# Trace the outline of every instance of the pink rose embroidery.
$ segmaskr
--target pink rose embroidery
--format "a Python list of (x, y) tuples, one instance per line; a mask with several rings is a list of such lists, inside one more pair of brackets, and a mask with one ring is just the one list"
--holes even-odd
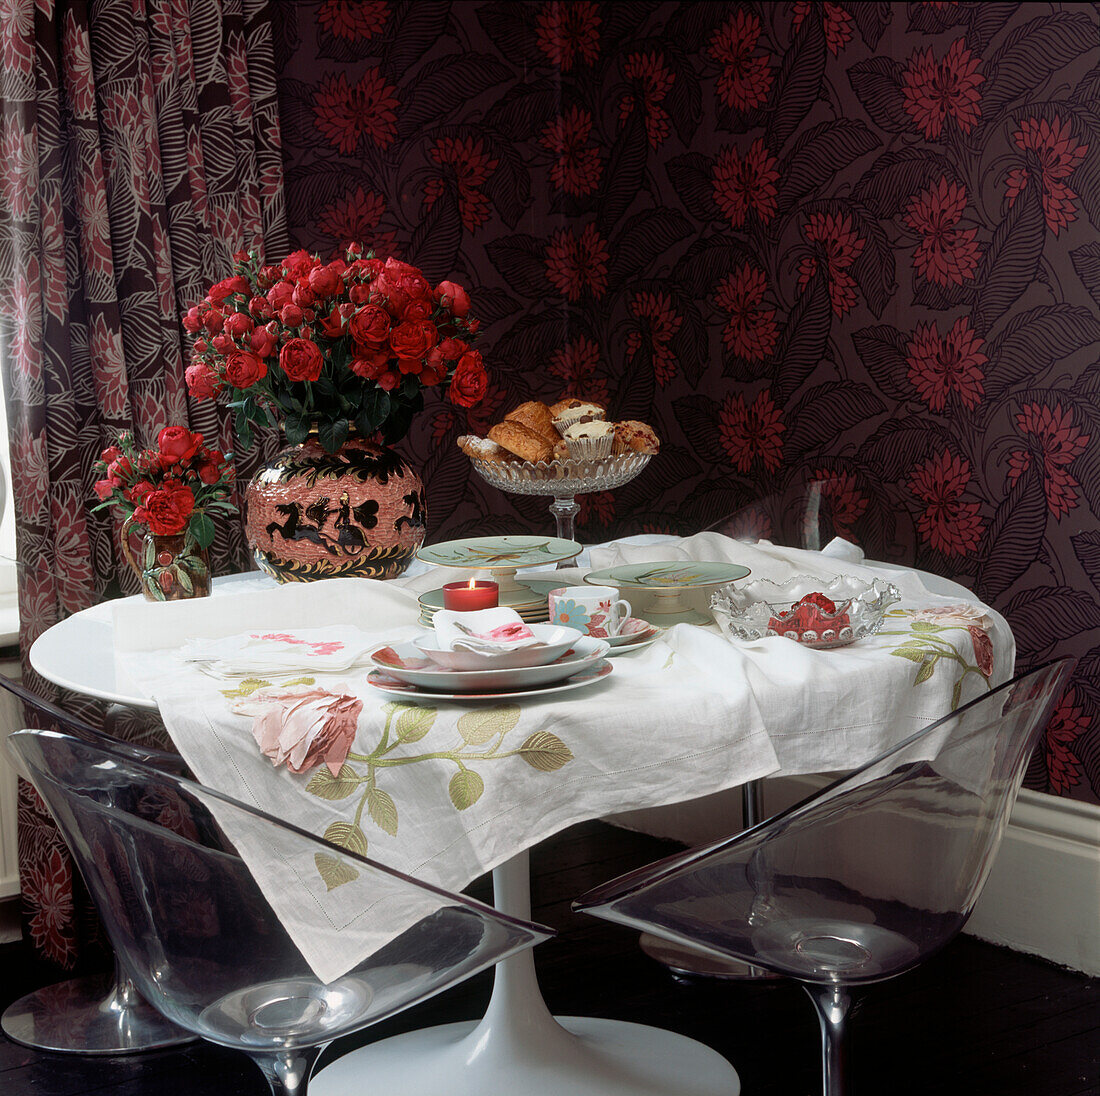
[(338, 775), (354, 740), (363, 700), (347, 694), (335, 694), (312, 685), (280, 691), (261, 690), (234, 708), (239, 714), (253, 715), (253, 735), (263, 754), (271, 759), (275, 766), (285, 764), (290, 771), (298, 774), (307, 772), (323, 762), (334, 776)]
[(980, 627), (971, 624), (967, 629), (972, 640), (977, 664), (981, 673), (988, 679), (993, 671), (993, 647), (991, 639), (987, 631)]

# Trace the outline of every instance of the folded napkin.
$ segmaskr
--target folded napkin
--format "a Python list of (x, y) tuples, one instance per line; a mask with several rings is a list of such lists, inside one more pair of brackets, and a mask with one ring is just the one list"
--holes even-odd
[(201, 669), (215, 676), (229, 677), (295, 671), (328, 673), (345, 671), (366, 657), (374, 643), (361, 629), (349, 625), (317, 628), (270, 631), (265, 630), (249, 631), (218, 639), (195, 638), (185, 643), (176, 654), (180, 660), (198, 664)]
[(477, 654), (492, 656), (542, 645), (515, 610), (505, 607), (463, 612), (448, 610), (438, 610), (432, 620), (440, 647), (445, 650), (465, 649)]

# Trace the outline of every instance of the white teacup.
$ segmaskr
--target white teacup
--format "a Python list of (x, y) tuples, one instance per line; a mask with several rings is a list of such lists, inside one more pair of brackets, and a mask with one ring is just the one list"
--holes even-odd
[(620, 599), (616, 588), (605, 586), (575, 586), (552, 590), (548, 596), (550, 623), (575, 628), (599, 639), (618, 635), (624, 623), (631, 616), (631, 607), (628, 601)]

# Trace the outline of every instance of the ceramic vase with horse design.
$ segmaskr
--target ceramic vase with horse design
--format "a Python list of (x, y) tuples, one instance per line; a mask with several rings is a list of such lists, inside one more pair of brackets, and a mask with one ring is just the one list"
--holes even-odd
[(308, 581), (343, 576), (386, 579), (403, 573), (423, 543), (426, 533), (424, 491), (420, 477), (392, 450), (359, 438), (351, 438), (334, 454), (328, 454), (312, 436), (303, 443), (285, 448), (251, 479), (247, 492), (246, 534), (260, 568), (280, 581)]

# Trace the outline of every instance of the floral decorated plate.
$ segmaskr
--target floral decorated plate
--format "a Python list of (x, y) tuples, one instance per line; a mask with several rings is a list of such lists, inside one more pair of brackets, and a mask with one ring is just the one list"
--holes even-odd
[(528, 535), (510, 535), (471, 538), (449, 541), (421, 548), (417, 554), (419, 559), (432, 565), (483, 570), (511, 569), (541, 565), (550, 565), (573, 558), (583, 550), (578, 542), (559, 538)]
[(451, 693), (428, 690), (416, 685), (402, 681), (381, 670), (373, 670), (368, 674), (367, 683), (380, 692), (400, 698), (428, 701), (433, 703), (445, 700), (468, 701), (495, 701), (514, 698), (536, 699), (548, 695), (589, 686), (607, 677), (612, 671), (613, 665), (604, 658), (591, 664), (586, 668), (565, 679), (548, 684), (478, 692), (461, 692)]
[(609, 649), (607, 641), (581, 636), (563, 653), (546, 665), (464, 671), (447, 669), (426, 656), (413, 643), (402, 643), (377, 649), (370, 657), (376, 668), (390, 678), (432, 693), (461, 694), (541, 687), (577, 674), (602, 659)]
[[(624, 629), (631, 628), (615, 636), (607, 637), (606, 641), (611, 645), (610, 656), (647, 647), (658, 639), (663, 633), (665, 629), (636, 618), (629, 618), (624, 624)], [(636, 627), (631, 627), (632, 622), (636, 623)]]
[(882, 626), (885, 610), (900, 599), (899, 590), (892, 584), (878, 578), (869, 583), (851, 576), (840, 576), (832, 580), (797, 575), (783, 584), (761, 579), (738, 588), (728, 587), (714, 593), (709, 604), (723, 633), (732, 638), (751, 641), (771, 636), (784, 636), (811, 648), (824, 649), (844, 646), (876, 633)]
[(433, 632), (415, 638), (412, 642), (422, 656), (450, 671), (472, 672), (538, 666), (551, 663), (559, 658), (584, 635), (580, 630), (549, 624), (527, 625), (539, 644), (489, 654), (463, 649), (442, 649), (438, 636)]
[(719, 562), (700, 562), (689, 560), (673, 560), (623, 565), (592, 572), (585, 576), (584, 582), (594, 585), (610, 585), (619, 587), (654, 590), (687, 590), (733, 582), (750, 575), (750, 569), (742, 565)]

